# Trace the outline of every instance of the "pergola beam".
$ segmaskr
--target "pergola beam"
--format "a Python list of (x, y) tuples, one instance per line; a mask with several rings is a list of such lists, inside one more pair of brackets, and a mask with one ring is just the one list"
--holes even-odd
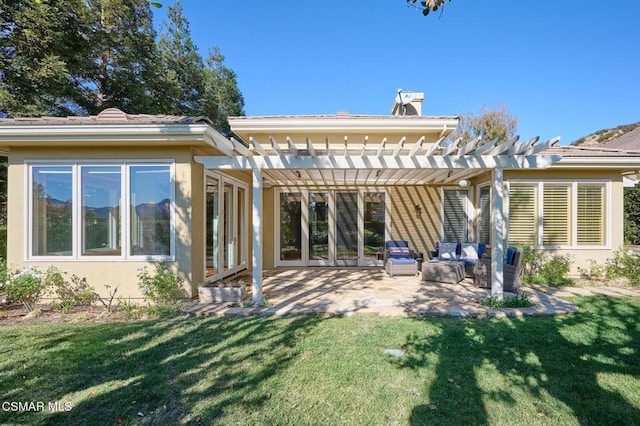
[(425, 136), (423, 136), (410, 148), (409, 155), (410, 156), (412, 157), (416, 155), (417, 151), (421, 149), (424, 141), (425, 140)]
[(268, 169), (419, 169), (491, 169), (497, 167), (508, 169), (533, 168), (546, 168), (562, 158), (558, 155), (529, 155), (509, 156), (505, 155), (491, 156), (447, 156), (413, 157), (406, 155), (393, 156), (387, 155), (344, 156), (340, 155), (320, 155), (316, 157), (307, 156), (279, 155), (271, 156), (235, 157), (195, 156), (196, 160), (212, 169), (250, 169), (257, 167)]

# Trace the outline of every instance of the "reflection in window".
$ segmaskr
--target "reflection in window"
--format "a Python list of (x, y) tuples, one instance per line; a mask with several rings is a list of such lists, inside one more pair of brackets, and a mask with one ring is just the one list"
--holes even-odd
[(171, 181), (170, 167), (166, 165), (138, 165), (130, 167), (130, 195), (131, 217), (130, 229), (131, 233), (131, 254), (136, 255), (156, 255), (169, 256), (171, 252), (171, 193), (170, 189)]
[(376, 260), (381, 260), (384, 249), (385, 235), (385, 194), (381, 192), (364, 193), (364, 257)]
[(73, 240), (73, 223), (72, 194), (73, 172), (71, 166), (37, 166), (32, 169), (32, 248), (34, 256), (72, 256)]
[(302, 217), (301, 198), (301, 193), (280, 193), (280, 260), (302, 260), (302, 225), (301, 221)]
[(83, 240), (82, 255), (121, 255), (121, 166), (82, 166), (81, 171), (82, 213), (82, 232)]

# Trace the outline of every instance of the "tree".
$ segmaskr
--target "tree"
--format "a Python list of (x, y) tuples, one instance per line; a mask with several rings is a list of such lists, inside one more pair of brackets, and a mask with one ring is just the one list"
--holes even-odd
[(91, 34), (90, 38), (93, 48), (91, 55), (94, 65), (83, 84), (86, 95), (81, 104), (89, 114), (96, 114), (105, 108), (116, 107), (130, 113), (160, 113), (165, 105), (162, 101), (168, 85), (162, 66), (155, 39), (156, 35), (152, 25), (152, 15), (149, 3), (145, 0), (85, 0), (91, 14)]
[(640, 244), (640, 187), (637, 186), (624, 188), (624, 239), (627, 244), (637, 245)]
[(235, 73), (224, 64), (224, 57), (217, 46), (210, 50), (207, 59), (203, 60), (191, 38), (188, 22), (182, 14), (182, 8), (178, 0), (173, 5), (168, 7), (167, 21), (163, 25), (163, 29), (158, 44), (164, 67), (169, 85), (168, 96), (170, 100), (169, 113), (197, 116), (201, 115), (209, 117), (213, 122), (213, 127), (225, 135), (231, 132), (226, 118), (231, 115), (244, 115), (244, 99), (238, 87)]
[(210, 118), (213, 122), (213, 127), (226, 135), (230, 134), (230, 128), (227, 119), (230, 116), (239, 116), (244, 115), (244, 98), (238, 87), (235, 72), (224, 65), (224, 57), (216, 46), (209, 54), (207, 58), (207, 66), (205, 74), (205, 80), (206, 86), (203, 101), (203, 114)]
[(167, 11), (168, 22), (163, 23), (158, 45), (163, 66), (168, 83), (166, 114), (176, 114), (197, 115), (201, 114), (202, 96), (205, 91), (205, 85), (206, 71), (201, 57), (196, 46), (192, 41), (188, 22), (182, 13), (182, 6), (178, 0), (173, 5), (168, 7)]
[(409, 4), (421, 10), (422, 10), (423, 15), (427, 16), (431, 11), (437, 11), (441, 7), (443, 7), (446, 2), (450, 2), (452, 0), (430, 0), (422, 1), (418, 2), (418, 0), (406, 0), (408, 4)]
[(0, 3), (0, 116), (67, 115), (78, 113), (78, 106), (75, 101), (76, 95), (81, 89), (81, 84), (76, 77), (82, 73), (79, 69), (86, 68), (90, 45), (86, 36), (88, 32), (86, 8), (82, 0), (56, 0), (45, 4), (27, 0), (7, 0)]
[(501, 104), (494, 110), (486, 105), (482, 107), (481, 113), (478, 116), (472, 113), (462, 116), (458, 126), (451, 136), (452, 139), (462, 138), (463, 143), (468, 141), (478, 136), (482, 136), (482, 142), (488, 142), (496, 139), (500, 142), (505, 142), (515, 136), (517, 131), (517, 118), (507, 112), (506, 107)]

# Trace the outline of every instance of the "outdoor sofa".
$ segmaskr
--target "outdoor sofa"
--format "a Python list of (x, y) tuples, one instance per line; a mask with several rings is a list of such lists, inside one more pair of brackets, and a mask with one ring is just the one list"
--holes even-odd
[(436, 242), (436, 250), (430, 253), (431, 254), (430, 259), (437, 261), (451, 261), (462, 262), (464, 265), (464, 277), (473, 277), (474, 275), (477, 262), (484, 256), (486, 249), (486, 244), (482, 243), (464, 242)]

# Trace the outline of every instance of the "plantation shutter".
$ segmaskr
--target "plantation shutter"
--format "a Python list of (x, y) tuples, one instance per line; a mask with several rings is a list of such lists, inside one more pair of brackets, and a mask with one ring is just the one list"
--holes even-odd
[(585, 246), (601, 246), (605, 245), (605, 186), (601, 184), (578, 184), (577, 193), (577, 245)]
[(454, 242), (466, 242), (468, 237), (468, 220), (466, 212), (466, 203), (468, 195), (467, 190), (453, 190), (445, 189), (443, 192), (443, 227), (444, 232), (443, 241)]
[(509, 194), (509, 242), (512, 244), (537, 245), (538, 214), (537, 211), (537, 184), (520, 184), (514, 183), (510, 185)]
[(570, 186), (567, 184), (551, 184), (545, 183), (543, 191), (543, 245), (548, 246), (561, 246), (570, 245), (570, 223), (571, 219), (570, 210)]
[(484, 243), (488, 245), (490, 244), (491, 225), (490, 196), (490, 187), (481, 187), (479, 192), (478, 219), (478, 242)]

